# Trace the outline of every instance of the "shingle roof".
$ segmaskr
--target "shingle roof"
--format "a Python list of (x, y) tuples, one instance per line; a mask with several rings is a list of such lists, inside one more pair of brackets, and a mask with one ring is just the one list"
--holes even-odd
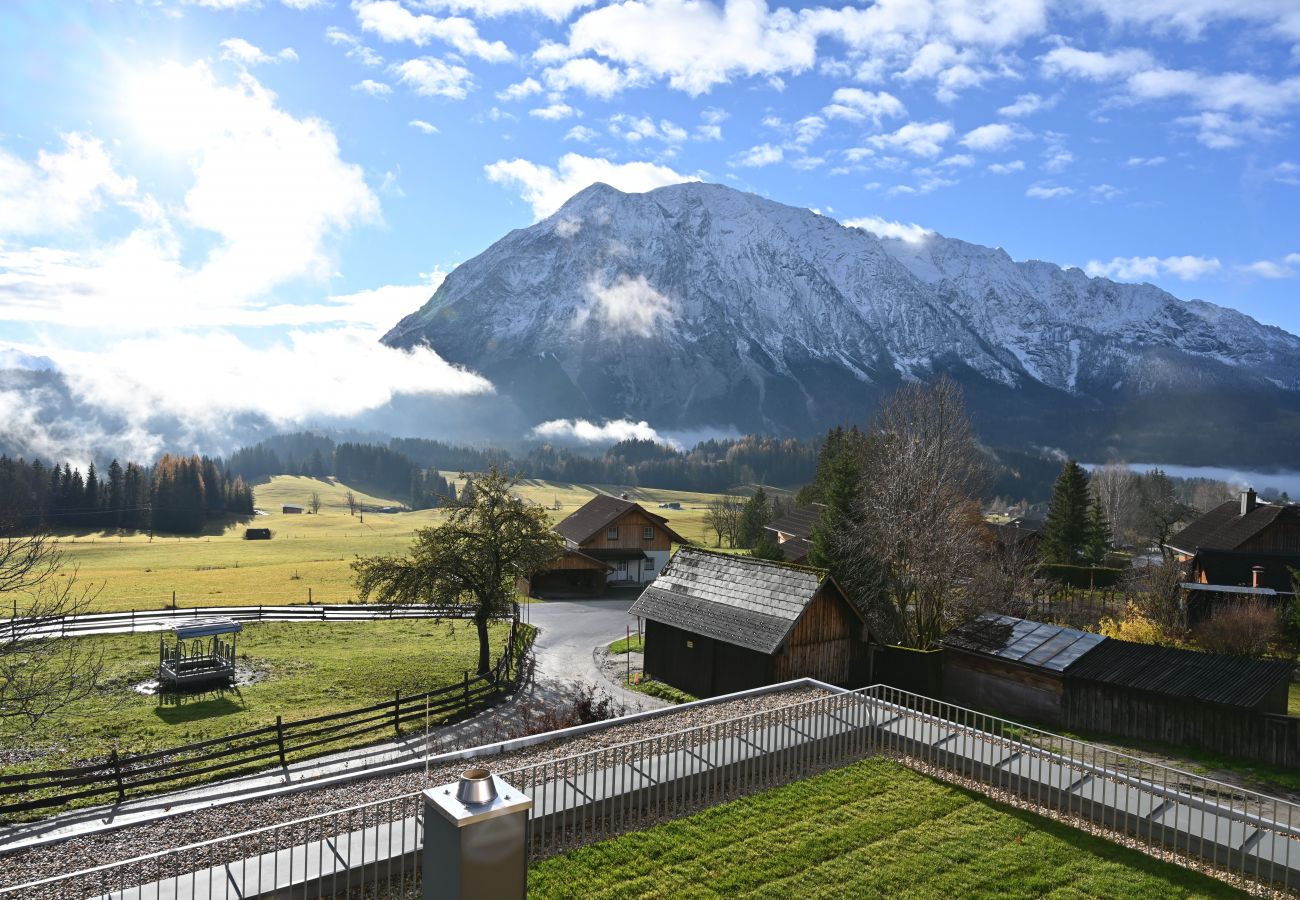
[(682, 548), (674, 555), (661, 575), (642, 593), (629, 613), (766, 654), (774, 654), (826, 579), (824, 571), (742, 556), (720, 554), (693, 548)]
[(809, 540), (820, 519), (822, 507), (818, 504), (803, 506), (794, 506), (784, 515), (765, 526), (768, 530)]
[(667, 523), (668, 519), (650, 512), (635, 502), (607, 495), (600, 494), (593, 497), (581, 507), (554, 526), (553, 530), (567, 539), (579, 544), (596, 534), (619, 517), (635, 508), (668, 532), (673, 539), (685, 544), (685, 540), (675, 533)]
[(1300, 505), (1261, 503), (1244, 516), (1240, 514), (1241, 505), (1239, 499), (1222, 503), (1167, 540), (1168, 546), (1191, 555), (1202, 549), (1234, 550), (1277, 521), (1300, 522)]
[(998, 658), (1056, 672), (1062, 672), (1106, 639), (1101, 635), (1059, 626), (990, 613), (984, 613), (948, 632), (939, 642), (944, 646)]
[(810, 540), (802, 538), (791, 538), (778, 545), (786, 562), (801, 564), (806, 563), (813, 546)]
[(1263, 702), (1279, 683), (1289, 681), (1293, 663), (1282, 660), (1260, 660), (1247, 657), (1236, 657), (1108, 639), (1104, 641), (1066, 672), (1068, 678), (1137, 689), (1166, 695), (1236, 706), (1253, 708)]

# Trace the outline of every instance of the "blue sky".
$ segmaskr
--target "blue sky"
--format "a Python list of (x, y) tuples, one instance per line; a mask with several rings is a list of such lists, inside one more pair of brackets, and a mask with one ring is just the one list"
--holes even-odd
[(1184, 298), (1207, 298), (1300, 333), (1300, 153), (1294, 125), (1300, 105), (1300, 4), (1292, 0), (911, 0), (791, 6), (749, 1), (628, 0), (604, 5), (573, 0), (236, 0), (10, 3), (0, 11), (0, 342), (54, 358), (89, 400), (119, 409), (141, 404), (228, 416), (243, 404), (287, 423), (368, 409), (403, 391), (475, 392), (486, 385), (427, 354), (406, 355), (376, 347), (375, 338), (425, 299), (443, 274), (514, 228), (525, 226), (595, 179), (636, 191), (690, 178), (717, 181), (902, 237), (927, 229), (1124, 280), (1153, 282)]

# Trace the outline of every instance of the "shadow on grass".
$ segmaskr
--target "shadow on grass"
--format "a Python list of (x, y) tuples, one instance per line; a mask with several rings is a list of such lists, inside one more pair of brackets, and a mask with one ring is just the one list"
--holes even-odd
[(159, 704), (153, 711), (165, 723), (173, 725), (223, 716), (244, 711), (245, 707), (238, 689), (186, 694), (159, 694)]

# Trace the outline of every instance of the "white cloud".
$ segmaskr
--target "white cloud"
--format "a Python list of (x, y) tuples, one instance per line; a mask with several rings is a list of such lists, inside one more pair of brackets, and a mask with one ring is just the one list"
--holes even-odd
[(439, 132), (439, 129), (434, 125), (424, 120), (418, 119), (413, 119), (408, 122), (408, 126), (416, 129), (424, 134), (434, 134)]
[(106, 200), (128, 198), (138, 191), (134, 179), (118, 175), (101, 141), (74, 133), (62, 135), (63, 152), (39, 151), (34, 166), (0, 148), (0, 235), (40, 234), (64, 230), (81, 222), (90, 215), (103, 208)]
[(1292, 185), (1300, 185), (1300, 165), (1289, 161), (1284, 161), (1272, 167), (1268, 172), (1269, 177), (1281, 183)]
[(955, 154), (940, 161), (935, 165), (950, 168), (965, 168), (973, 166), (975, 161), (974, 157), (968, 154)]
[(721, 127), (718, 125), (705, 124), (696, 126), (696, 134), (699, 139), (705, 141), (723, 141), (723, 135)]
[(373, 96), (382, 96), (391, 94), (392, 90), (390, 85), (370, 79), (364, 79), (351, 87), (352, 89), (364, 92)]
[(589, 302), (577, 311), (572, 323), (573, 329), (582, 329), (594, 316), (603, 332), (610, 330), (639, 337), (650, 337), (675, 318), (673, 304), (670, 298), (651, 287), (644, 275), (633, 277), (621, 273), (612, 283), (599, 276), (593, 276), (586, 285)]
[(334, 45), (347, 47), (345, 54), (347, 58), (356, 60), (364, 65), (375, 67), (382, 65), (384, 61), (383, 57), (361, 42), (354, 36), (343, 30), (336, 27), (331, 27), (326, 30), (326, 38)]
[(1225, 112), (1234, 110), (1252, 115), (1275, 115), (1287, 112), (1300, 104), (1300, 76), (1273, 82), (1243, 72), (1209, 75), (1187, 70), (1155, 68), (1134, 73), (1127, 81), (1128, 90), (1136, 99), (1159, 100), (1174, 97), (1188, 97), (1201, 109)]
[(577, 110), (567, 104), (561, 103), (554, 103), (544, 107), (535, 108), (529, 111), (530, 116), (550, 121), (557, 121), (581, 115)]
[(1196, 129), (1198, 142), (1209, 148), (1218, 150), (1235, 148), (1242, 145), (1247, 139), (1263, 139), (1277, 136), (1280, 132), (1275, 128), (1266, 125), (1255, 118), (1236, 118), (1226, 113), (1205, 111), (1195, 115), (1180, 117), (1175, 120), (1176, 124)]
[(935, 122), (931, 123), (908, 123), (891, 134), (873, 135), (866, 140), (876, 149), (902, 150), (918, 156), (929, 157), (938, 156), (942, 151), (942, 145), (953, 136), (953, 128), (950, 122)]
[(1101, 12), (1115, 25), (1148, 27), (1159, 33), (1179, 30), (1189, 39), (1200, 38), (1207, 27), (1213, 24), (1234, 21), (1263, 25), (1283, 39), (1300, 40), (1300, 9), (1290, 0), (1143, 0), (1137, 3), (1130, 0), (1087, 0), (1087, 5)]
[(645, 421), (633, 421), (625, 419), (608, 421), (598, 425), (586, 419), (557, 419), (541, 423), (532, 430), (531, 435), (536, 438), (553, 441), (566, 441), (589, 444), (612, 444), (627, 440), (651, 440), (671, 446), (677, 446), (675, 442), (663, 438)]
[(999, 114), (1005, 117), (1016, 118), (1028, 116), (1043, 110), (1052, 108), (1057, 103), (1057, 98), (1044, 98), (1036, 93), (1026, 93), (1018, 96), (1013, 103), (998, 109)]
[(293, 48), (284, 48), (274, 55), (267, 54), (259, 48), (246, 40), (239, 38), (231, 38), (222, 42), (222, 57), (245, 66), (284, 61), (295, 61), (299, 58)]
[(1148, 52), (1138, 49), (1122, 49), (1110, 53), (1082, 50), (1073, 47), (1063, 46), (1051, 50), (1041, 58), (1043, 73), (1048, 76), (1064, 75), (1098, 81), (1129, 75), (1153, 67), (1155, 62)]
[(575, 88), (590, 96), (608, 99), (638, 82), (638, 77), (631, 73), (590, 58), (569, 59), (559, 66), (546, 69), (542, 74), (547, 86), (553, 91), (563, 91)]
[(987, 170), (993, 174), (1004, 175), (1016, 172), (1023, 171), (1025, 167), (1023, 160), (1015, 160), (1004, 163), (996, 163), (988, 165)]
[(671, 184), (698, 181), (698, 177), (683, 175), (668, 167), (647, 162), (615, 163), (603, 158), (595, 158), (569, 153), (562, 156), (556, 168), (540, 165), (524, 159), (501, 160), (484, 167), (488, 178), (495, 183), (518, 187), (522, 198), (531, 205), (536, 219), (543, 219), (559, 208), (572, 195), (594, 183), (601, 182), (625, 192), (640, 193)]
[(782, 161), (784, 154), (781, 147), (768, 144), (760, 144), (735, 155), (729, 164), (742, 167), (762, 167), (774, 164)]
[(430, 8), (445, 9), (469, 13), (478, 17), (490, 18), (522, 13), (531, 13), (538, 14), (557, 22), (568, 18), (576, 10), (593, 4), (596, 0), (423, 0), (422, 5)]
[[(108, 181), (136, 225), (118, 240), (75, 247), (0, 247), (0, 318), (114, 329), (133, 327), (133, 323), (208, 324), (229, 321), (256, 308), (259, 296), (293, 279), (326, 277), (334, 271), (330, 243), (356, 224), (379, 221), (379, 205), (358, 166), (342, 161), (333, 131), (317, 118), (296, 118), (277, 107), (276, 96), (245, 72), (231, 85), (220, 83), (205, 62), (187, 66), (172, 64), (133, 74), (124, 83), (124, 105), (134, 117), (130, 134), (144, 152), (169, 165), (187, 167), (191, 180), (181, 202), (164, 204), (150, 195), (128, 195), (125, 184), (116, 174)], [(95, 161), (99, 144), (89, 141), (78, 155)], [(0, 211), (17, 210), (18, 204), (0, 203)], [(102, 195), (82, 188), (79, 198)], [(56, 203), (48, 208), (66, 218)]]
[(858, 228), (868, 231), (882, 238), (895, 239), (911, 243), (920, 243), (936, 232), (914, 223), (903, 223), (872, 216), (840, 220), (841, 224), (847, 227)]
[(569, 129), (565, 136), (565, 140), (573, 140), (585, 143), (592, 141), (598, 136), (598, 133), (592, 129), (582, 125), (578, 125)]
[(1089, 192), (1095, 201), (1108, 201), (1122, 195), (1126, 191), (1108, 183), (1101, 183), (1090, 187)]
[(666, 118), (657, 123), (648, 116), (639, 117), (619, 113), (610, 118), (609, 131), (613, 135), (631, 143), (638, 143), (644, 140), (657, 140), (670, 144), (683, 143), (689, 136), (685, 130)]
[(1150, 157), (1132, 156), (1126, 161), (1126, 165), (1132, 167), (1152, 167), (1164, 164), (1168, 159), (1164, 156), (1154, 156)]
[(839, 88), (833, 93), (830, 104), (823, 108), (823, 112), (827, 117), (858, 121), (869, 118), (878, 126), (883, 118), (891, 118), (906, 115), (906, 107), (893, 95), (883, 91), (873, 92), (855, 88)]
[(1261, 260), (1238, 267), (1240, 271), (1268, 279), (1284, 279), (1294, 277), (1296, 273), (1294, 269), (1284, 264), (1269, 260)]
[(815, 141), (825, 131), (826, 123), (820, 116), (807, 116), (797, 121), (793, 127), (794, 132), (793, 143), (800, 148), (804, 148)]
[(1026, 191), (1026, 196), (1035, 199), (1053, 199), (1072, 195), (1075, 192), (1070, 187), (1036, 184), (1029, 187)]
[(496, 94), (498, 99), (504, 101), (510, 101), (522, 99), (542, 92), (542, 85), (535, 79), (529, 77), (523, 81), (511, 85)]
[(1003, 123), (991, 123), (973, 129), (965, 134), (959, 141), (962, 145), (978, 152), (992, 152), (1004, 149), (1014, 142), (1027, 138), (1030, 134), (1020, 126)]
[(453, 99), (464, 99), (473, 85), (471, 73), (464, 67), (433, 57), (422, 57), (403, 62), (392, 67), (399, 81), (411, 88), (419, 96), (441, 96)]
[(375, 33), (382, 39), (389, 42), (408, 41), (422, 47), (433, 39), (444, 41), (462, 53), (492, 62), (508, 61), (514, 56), (502, 41), (487, 41), (479, 36), (476, 26), (471, 20), (459, 17), (439, 18), (425, 14), (415, 15), (395, 0), (362, 0), (353, 5), (362, 30)]
[(1100, 276), (1127, 281), (1133, 281), (1158, 278), (1162, 275), (1170, 275), (1184, 281), (1194, 280), (1210, 273), (1219, 271), (1222, 267), (1219, 259), (1193, 256), (1171, 256), (1163, 258), (1148, 257), (1116, 257), (1108, 262), (1092, 260), (1084, 267), (1089, 276)]

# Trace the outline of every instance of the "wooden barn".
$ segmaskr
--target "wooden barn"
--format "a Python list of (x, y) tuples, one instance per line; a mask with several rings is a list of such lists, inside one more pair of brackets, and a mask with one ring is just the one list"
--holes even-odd
[(644, 662), (646, 674), (696, 696), (708, 697), (809, 676), (830, 683), (856, 686), (866, 682), (866, 625), (831, 577), (817, 569), (684, 547), (674, 555), (661, 575), (641, 595), (629, 612), (646, 620)]
[(944, 650), (943, 675), (944, 699), (959, 705), (1055, 725), (1064, 724), (1065, 670), (1106, 639), (1102, 635), (997, 614), (985, 613), (948, 632), (940, 641)]
[(559, 560), (521, 580), (518, 588), (530, 595), (601, 594), (609, 584), (642, 584), (652, 582), (667, 563), (674, 543), (687, 542), (668, 525), (668, 520), (624, 498), (598, 494), (552, 529), (565, 539), (567, 550)]

